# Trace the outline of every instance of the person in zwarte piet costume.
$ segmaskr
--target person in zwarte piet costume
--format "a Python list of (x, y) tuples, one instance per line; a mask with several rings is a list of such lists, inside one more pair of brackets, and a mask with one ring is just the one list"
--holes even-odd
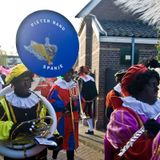
[[(60, 135), (63, 136), (63, 144), (61, 150), (62, 149), (66, 150), (67, 160), (74, 160), (74, 152), (78, 147), (78, 133), (79, 113), (79, 108), (78, 89), (78, 84), (74, 81), (72, 80), (73, 76), (73, 71), (72, 69), (66, 73), (63, 77), (54, 82), (54, 84), (49, 94), (48, 99), (50, 101), (56, 112), (57, 118), (57, 122), (58, 126), (57, 128)], [(53, 159), (57, 159), (57, 155), (60, 150), (61, 149), (58, 150), (53, 150)]]
[(88, 131), (85, 132), (85, 133), (90, 135), (94, 135), (93, 118), (93, 108), (94, 100), (96, 99), (97, 95), (98, 95), (96, 86), (94, 78), (90, 75), (89, 74), (89, 68), (85, 66), (81, 66), (79, 70), (79, 78), (78, 80), (80, 91), (82, 98), (82, 105), (83, 111), (85, 114), (87, 118), (86, 119), (88, 126)]
[[(148, 69), (144, 64), (139, 64), (130, 67), (127, 72), (122, 79), (121, 86), (124, 97), (118, 99), (115, 105), (119, 106), (112, 112), (109, 123), (108, 123), (104, 141), (105, 153), (105, 160), (116, 160), (120, 159), (120, 160), (124, 159), (129, 160), (143, 160), (141, 159), (150, 160), (159, 160), (160, 156), (159, 150), (160, 148), (160, 117), (155, 120), (154, 119), (160, 112), (160, 100), (157, 99), (159, 80), (159, 76), (157, 72), (153, 70)], [(122, 151), (120, 151), (126, 144), (128, 142), (135, 132), (139, 130), (143, 125), (146, 131), (134, 142), (133, 146), (128, 148), (121, 157), (118, 154)]]
[[(13, 86), (14, 90), (3, 97), (1, 98), (0, 103), (0, 139), (1, 141), (10, 139), (14, 139), (20, 134), (25, 133), (30, 134), (30, 130), (32, 125), (32, 123), (25, 124), (20, 127), (18, 126), (21, 122), (30, 120), (35, 119), (41, 116), (46, 114), (46, 111), (40, 100), (37, 96), (30, 92), (29, 93), (29, 89), (31, 86), (33, 75), (23, 64), (18, 64), (12, 69), (10, 74), (7, 76), (5, 80), (7, 85), (11, 84)], [(28, 158), (25, 159), (29, 160), (33, 160), (38, 159), (46, 160), (47, 158), (47, 149), (44, 149), (43, 151), (32, 157)], [(4, 160), (12, 160), (12, 158), (4, 157)]]
[(115, 108), (116, 110), (116, 106), (114, 106), (115, 102), (112, 101), (116, 100), (116, 97), (122, 97), (121, 85), (121, 81), (126, 72), (126, 70), (122, 69), (115, 73), (114, 78), (115, 76), (115, 80), (117, 84), (112, 88), (114, 89), (112, 89), (107, 93), (106, 98), (106, 106), (105, 115), (108, 121), (109, 121), (111, 113), (112, 113)]
[[(48, 113), (46, 107), (40, 97), (35, 94), (34, 92), (30, 91), (33, 75), (23, 64), (19, 64), (12, 68), (12, 69), (9, 75), (8, 74), (5, 80), (7, 85), (11, 85), (13, 89), (10, 93), (6, 93), (5, 96), (1, 97), (0, 102), (0, 141), (6, 141), (6, 140), (11, 142), (13, 141), (17, 142), (17, 141), (22, 135), (23, 140), (24, 141), (19, 143), (22, 144), (28, 144), (29, 141), (34, 139), (34, 135), (33, 131), (37, 128), (36, 124), (31, 121), (34, 120), (38, 118), (45, 118), (47, 113)], [(23, 160), (47, 160), (47, 149), (48, 145), (41, 150), (37, 152), (39, 153), (32, 154), (35, 156), (27, 157), (29, 156), (28, 154), (26, 158), (23, 158)], [(57, 148), (60, 144), (60, 141), (62, 141), (57, 133), (56, 137), (50, 137), (53, 138), (51, 139), (56, 141), (58, 145)], [(11, 156), (10, 157), (4, 156), (4, 160), (11, 160), (20, 159), (18, 158), (10, 158)], [(24, 154), (25, 152), (25, 146), (24, 148)], [(23, 123), (26, 122), (28, 123)]]

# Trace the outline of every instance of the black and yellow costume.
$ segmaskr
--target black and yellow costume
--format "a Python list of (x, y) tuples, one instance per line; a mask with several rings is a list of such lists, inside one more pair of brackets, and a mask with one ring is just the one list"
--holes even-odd
[[(14, 93), (10, 93), (8, 97), (8, 95), (0, 100), (0, 118), (1, 116), (0, 123), (0, 131), (1, 129), (0, 136), (0, 141), (7, 140), (12, 137), (12, 132), (15, 124), (25, 121), (35, 119), (45, 115), (45, 108), (42, 107), (42, 105), (41, 101), (39, 101), (33, 93), (27, 97), (19, 97)], [(26, 104), (27, 102), (29, 105), (29, 100), (30, 102), (34, 99), (36, 104), (32, 104), (34, 105), (27, 108), (20, 108), (20, 106), (15, 106), (14, 102), (10, 102), (10, 97), (14, 97), (14, 100), (16, 100), (16, 96), (20, 101), (20, 99), (24, 101), (27, 100)], [(38, 155), (28, 159), (40, 159), (44, 157), (46, 157), (47, 151), (48, 150), (45, 150)], [(7, 159), (11, 159), (9, 158), (4, 158)]]
[[(24, 96), (17, 93), (16, 94), (15, 90), (11, 92), (6, 94), (5, 96), (0, 98), (0, 141), (4, 141), (14, 139), (17, 134), (18, 136), (18, 132), (15, 136), (16, 131), (16, 127), (22, 122), (35, 119), (42, 117), (45, 117), (46, 113), (46, 109), (41, 100), (38, 96), (33, 93), (27, 92), (29, 93)], [(15, 67), (10, 74), (6, 79), (7, 84), (12, 83), (12, 81), (16, 78), (20, 77), (21, 75), (27, 71), (27, 69), (24, 65), (20, 64), (16, 66)], [(27, 158), (24, 159), (31, 160), (46, 160), (47, 154), (47, 149), (45, 149), (33, 157)], [(4, 160), (12, 160), (12, 158), (4, 157)], [(21, 128), (25, 130), (26, 129), (29, 133), (30, 131), (25, 128)]]

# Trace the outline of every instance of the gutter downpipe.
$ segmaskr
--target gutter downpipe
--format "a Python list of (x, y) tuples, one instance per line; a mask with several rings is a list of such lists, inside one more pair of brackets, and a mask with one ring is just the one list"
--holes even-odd
[(131, 57), (131, 66), (134, 65), (135, 53), (135, 35), (133, 35), (131, 39), (132, 46)]

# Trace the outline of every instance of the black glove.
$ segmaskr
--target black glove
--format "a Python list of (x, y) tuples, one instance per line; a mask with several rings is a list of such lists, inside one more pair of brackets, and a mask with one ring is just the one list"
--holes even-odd
[(17, 135), (25, 133), (30, 134), (31, 134), (35, 127), (35, 123), (33, 122), (26, 122), (23, 124), (22, 125), (23, 122), (19, 123), (17, 123), (13, 125), (11, 130), (10, 133), (10, 137), (11, 139), (15, 139), (17, 136)]
[[(71, 113), (70, 101), (65, 107), (64, 109), (64, 113), (68, 115), (72, 114)], [(72, 105), (73, 107), (73, 103), (72, 101)]]
[[(66, 105), (65, 109), (70, 112), (71, 112), (71, 107), (70, 102)], [(72, 111), (77, 111), (77, 107), (75, 105), (73, 100), (72, 102)]]
[(144, 125), (145, 129), (151, 134), (155, 136), (157, 135), (157, 134), (160, 130), (160, 125), (157, 121), (153, 119), (149, 119)]
[(65, 114), (71, 115), (70, 114), (70, 109), (68, 105), (69, 104), (68, 102), (67, 106), (64, 107), (62, 112)]
[(63, 141), (63, 137), (59, 135), (54, 135), (53, 137), (49, 138), (48, 139), (48, 140), (52, 140), (56, 142), (57, 144), (57, 146), (48, 146), (48, 149), (53, 150), (61, 150), (62, 148)]
[[(70, 102), (69, 102), (66, 107), (66, 110), (70, 112), (71, 112), (71, 109)], [(72, 105), (73, 107), (73, 103), (72, 101)]]

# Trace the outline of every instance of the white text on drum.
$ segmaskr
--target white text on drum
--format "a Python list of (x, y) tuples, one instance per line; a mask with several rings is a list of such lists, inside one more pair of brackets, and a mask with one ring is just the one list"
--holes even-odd
[(37, 19), (30, 24), (32, 28), (33, 27), (34, 27), (40, 24), (44, 24), (42, 23), (48, 24), (49, 23), (55, 25), (61, 29), (62, 29), (63, 32), (65, 29), (65, 27), (61, 24), (58, 22), (54, 20), (48, 19)]
[(43, 65), (43, 69), (46, 70), (56, 70), (54, 71), (59, 70), (63, 68), (63, 65), (61, 64), (57, 66), (45, 65)]

